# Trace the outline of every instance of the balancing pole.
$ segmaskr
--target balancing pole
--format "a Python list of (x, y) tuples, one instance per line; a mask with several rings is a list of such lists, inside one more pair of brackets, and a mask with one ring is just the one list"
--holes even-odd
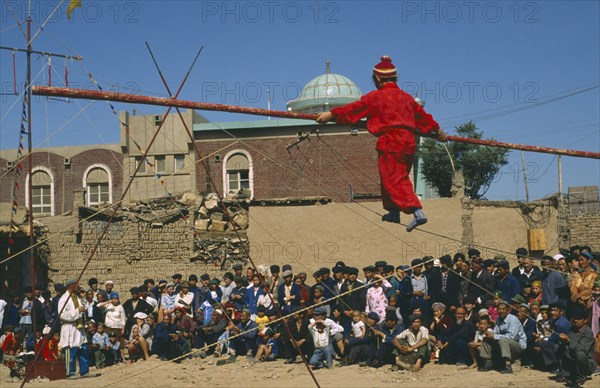
[[(78, 99), (101, 100), (128, 103), (175, 107), (198, 110), (230, 112), (254, 115), (296, 119), (315, 120), (318, 114), (310, 114), (270, 110), (259, 108), (243, 107), (231, 105), (197, 102), (172, 98), (166, 98), (106, 91), (76, 89), (41, 86), (33, 86), (33, 95), (76, 98)], [(585, 158), (600, 159), (600, 152), (583, 151), (536, 146), (526, 145), (490, 140), (477, 139), (454, 136), (446, 136), (450, 141), (502, 148)]]

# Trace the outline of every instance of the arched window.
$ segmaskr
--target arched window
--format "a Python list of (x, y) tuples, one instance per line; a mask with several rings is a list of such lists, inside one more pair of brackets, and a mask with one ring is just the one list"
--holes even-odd
[(105, 165), (96, 164), (87, 168), (84, 174), (84, 180), (83, 184), (86, 189), (86, 201), (87, 205), (97, 205), (103, 203), (112, 203), (112, 178), (109, 170)]
[(251, 198), (253, 195), (253, 176), (252, 161), (250, 156), (246, 151), (240, 150), (235, 150), (230, 152), (225, 156), (224, 171), (224, 192), (227, 194), (240, 192), (242, 190), (248, 190)]
[[(32, 176), (32, 210), (34, 215), (39, 216), (49, 216), (54, 215), (54, 181), (50, 170), (44, 167), (37, 167), (33, 169)], [(26, 192), (26, 203), (29, 207), (29, 194), (27, 189)], [(29, 177), (29, 176), (27, 176), (26, 183), (27, 188)]]

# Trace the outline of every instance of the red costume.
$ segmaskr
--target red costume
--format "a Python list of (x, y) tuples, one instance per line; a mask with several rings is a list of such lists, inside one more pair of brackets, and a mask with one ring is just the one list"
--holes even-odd
[(412, 214), (416, 209), (421, 209), (421, 204), (414, 192), (409, 176), (413, 163), (416, 146), (415, 142), (414, 131), (422, 133), (437, 133), (440, 125), (415, 101), (413, 97), (399, 88), (395, 82), (386, 82), (382, 88), (371, 92), (365, 95), (358, 101), (331, 110), (334, 120), (341, 124), (353, 124), (366, 117), (368, 131), (377, 137), (378, 165), (380, 174), (383, 205), (386, 210), (398, 209), (408, 214)]

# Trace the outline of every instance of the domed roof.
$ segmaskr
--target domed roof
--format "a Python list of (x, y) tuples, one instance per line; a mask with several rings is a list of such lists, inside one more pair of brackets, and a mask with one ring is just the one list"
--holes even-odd
[(361, 95), (361, 91), (355, 83), (346, 77), (342, 75), (330, 73), (330, 68), (329, 61), (326, 62), (326, 73), (319, 76), (309, 81), (302, 90), (301, 95), (297, 98), (288, 102), (287, 107), (289, 111), (311, 113), (327, 111), (334, 107), (343, 105), (360, 99)]

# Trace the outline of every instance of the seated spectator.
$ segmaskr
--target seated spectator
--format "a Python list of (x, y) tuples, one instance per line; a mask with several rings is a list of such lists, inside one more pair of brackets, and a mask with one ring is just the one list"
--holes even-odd
[(545, 341), (540, 341), (539, 344), (541, 355), (543, 359), (543, 365), (545, 365), (547, 370), (553, 373), (558, 373), (558, 350), (560, 334), (568, 334), (571, 324), (568, 319), (564, 317), (565, 307), (559, 302), (555, 302), (550, 305), (550, 314), (551, 318), (550, 322), (550, 326), (552, 330), (552, 335)]
[(148, 339), (150, 335), (150, 327), (148, 323), (146, 323), (147, 315), (142, 312), (138, 312), (133, 315), (137, 322), (133, 326), (127, 346), (129, 357), (129, 363), (138, 358), (141, 354), (144, 360), (148, 360), (150, 349)]
[(330, 332), (331, 330), (329, 326), (325, 324), (326, 311), (322, 308), (317, 308), (315, 311), (315, 316), (314, 321), (309, 324), (309, 329), (312, 334), (314, 346), (314, 350), (309, 362), (313, 369), (319, 369), (324, 366), (329, 369), (333, 366), (333, 354), (334, 352), (330, 342)]
[(395, 348), (393, 344), (393, 339), (405, 330), (404, 326), (400, 321), (394, 310), (388, 310), (384, 321), (370, 330), (378, 337), (378, 344), (376, 352), (369, 363), (369, 366), (377, 368), (387, 364), (395, 365), (395, 357), (393, 353)]
[(271, 328), (267, 328), (263, 334), (261, 342), (259, 346), (255, 357), (252, 363), (270, 361), (276, 360), (279, 356), (279, 350), (277, 342), (274, 338), (275, 333)]
[(377, 339), (373, 330), (374, 327), (380, 319), (376, 312), (370, 312), (364, 322), (365, 326), (365, 334), (359, 337), (351, 336), (346, 340), (346, 345), (348, 349), (348, 356), (345, 364), (350, 365), (366, 360), (374, 353), (374, 349), (370, 349), (371, 346), (376, 344)]
[(263, 332), (266, 326), (269, 322), (269, 317), (265, 315), (267, 310), (264, 305), (259, 305), (257, 309), (257, 316), (255, 320), (258, 326), (258, 332), (261, 333)]
[(167, 314), (163, 316), (163, 321), (159, 323), (156, 327), (152, 348), (152, 353), (158, 355), (161, 360), (170, 360), (180, 356), (180, 351), (178, 345), (179, 336), (176, 332), (176, 327), (171, 321), (171, 314)]
[(286, 364), (290, 364), (294, 363), (300, 350), (306, 356), (312, 355), (313, 351), (313, 342), (308, 326), (309, 322), (304, 312), (296, 312), (293, 317), (287, 324), (291, 334), (291, 338), (288, 338), (284, 350), (286, 359), (284, 363)]
[(472, 358), (473, 362), (469, 367), (470, 368), (478, 367), (478, 371), (483, 371), (483, 366), (480, 361), (480, 352), (483, 341), (486, 337), (486, 333), (491, 332), (493, 335), (493, 330), (491, 327), (491, 323), (490, 319), (488, 315), (481, 315), (478, 322), (477, 326), (477, 330), (474, 336), (473, 341), (468, 344), (470, 353)]
[(118, 336), (114, 333), (109, 333), (109, 339), (110, 343), (107, 354), (106, 365), (108, 366), (115, 365), (118, 363), (123, 361), (121, 354), (121, 343)]
[(588, 313), (585, 309), (577, 308), (572, 313), (572, 320), (573, 324), (568, 333), (561, 333), (559, 337), (559, 347), (558, 354), (561, 368), (560, 373), (557, 377), (557, 381), (562, 382), (567, 382), (571, 386), (581, 386), (594, 371), (594, 337), (590, 328), (587, 324)]
[(448, 326), (439, 339), (437, 345), (440, 350), (440, 363), (455, 364), (460, 367), (469, 365), (471, 360), (468, 344), (473, 338), (475, 330), (471, 323), (465, 319), (466, 310), (462, 307), (458, 307), (455, 311), (455, 319), (453, 324)]
[[(240, 315), (240, 320), (238, 324), (234, 326), (233, 322), (230, 322), (228, 327), (230, 340), (230, 345), (235, 351), (235, 355), (231, 355), (228, 360), (224, 361), (228, 363), (235, 362), (237, 356), (253, 356), (257, 350), (256, 335), (257, 337), (258, 325), (250, 319), (250, 310), (243, 310)], [(255, 274), (253, 279), (257, 279), (257, 275)]]
[(530, 308), (528, 304), (523, 303), (519, 306), (517, 316), (523, 327), (525, 334), (527, 338), (527, 346), (524, 350), (521, 356), (521, 365), (525, 367), (530, 367), (533, 363), (533, 347), (535, 343), (535, 338), (533, 335), (536, 329), (536, 322), (530, 317), (531, 313)]
[(418, 315), (411, 315), (409, 318), (410, 326), (394, 338), (393, 344), (396, 348), (395, 352), (397, 356), (396, 359), (396, 365), (401, 368), (412, 371), (419, 371), (430, 360), (429, 335), (428, 329), (421, 325), (421, 317)]
[(501, 299), (498, 303), (498, 316), (494, 327), (493, 332), (486, 332), (480, 351), (480, 356), (484, 361), (484, 365), (482, 371), (486, 372), (493, 369), (493, 357), (498, 355), (493, 349), (499, 349), (499, 354), (504, 366), (499, 373), (508, 374), (512, 374), (512, 364), (520, 355), (525, 348), (527, 340), (522, 326), (517, 317), (509, 313), (510, 304)]
[[(206, 345), (210, 346), (206, 352), (206, 354), (211, 354), (214, 350), (220, 336), (224, 333), (227, 326), (227, 321), (223, 317), (223, 311), (219, 309), (214, 309), (211, 320), (207, 322), (200, 328), (199, 333), (199, 337), (201, 337), (201, 342), (200, 346), (204, 346)], [(202, 355), (202, 351), (200, 354)]]

